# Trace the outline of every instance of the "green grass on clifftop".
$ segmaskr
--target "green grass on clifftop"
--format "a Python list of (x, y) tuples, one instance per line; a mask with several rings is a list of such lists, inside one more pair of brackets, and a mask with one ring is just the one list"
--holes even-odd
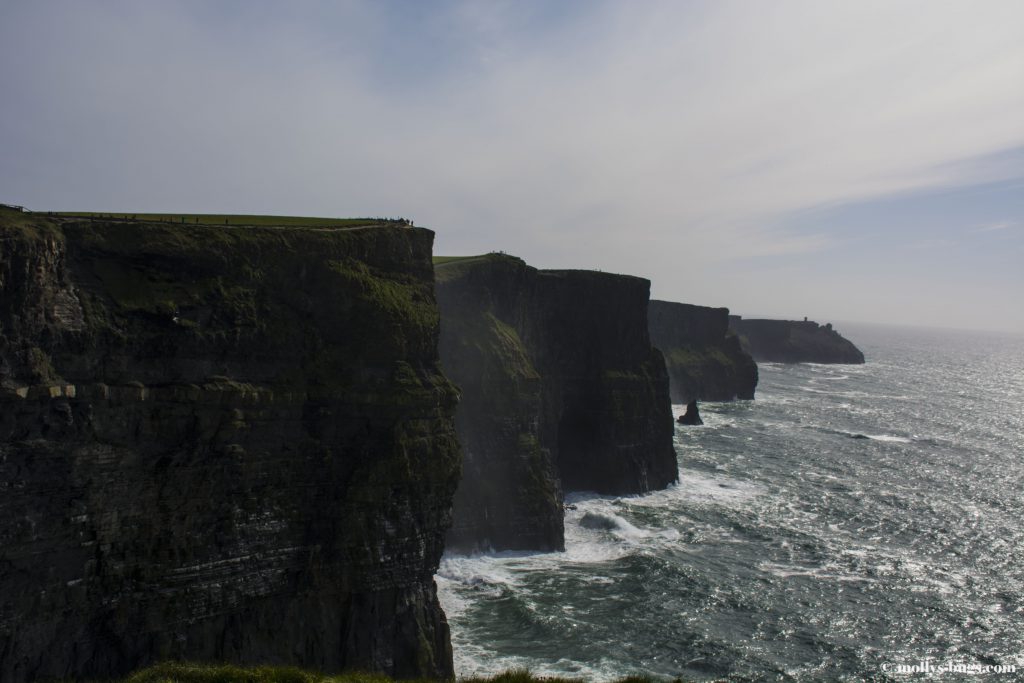
[[(164, 663), (140, 671), (116, 683), (392, 683), (392, 679), (382, 675), (354, 673), (330, 676), (291, 667), (254, 667), (246, 668), (229, 665), (205, 665), (178, 663)], [(460, 683), (585, 683), (585, 679), (535, 676), (524, 670), (512, 670), (490, 677), (476, 677), (459, 679)], [(615, 683), (653, 683), (660, 680), (642, 676), (632, 676), (619, 679)], [(417, 683), (439, 683), (426, 679), (420, 679)], [(679, 678), (674, 683), (683, 683)]]
[(463, 263), (482, 260), (486, 259), (488, 255), (474, 255), (470, 256), (433, 256), (432, 258), (434, 266), (439, 266), (456, 263)]
[(435, 271), (435, 279), (439, 281), (448, 281), (457, 279), (463, 275), (487, 264), (503, 262), (525, 264), (520, 258), (500, 252), (491, 252), (486, 254), (463, 256), (433, 256), (432, 259)]
[(301, 227), (346, 228), (370, 226), (380, 224), (401, 222), (397, 220), (376, 218), (338, 218), (256, 215), (152, 213), (111, 213), (89, 212), (52, 212), (52, 216), (64, 218), (84, 218), (144, 222), (159, 222), (184, 224), (274, 227)]

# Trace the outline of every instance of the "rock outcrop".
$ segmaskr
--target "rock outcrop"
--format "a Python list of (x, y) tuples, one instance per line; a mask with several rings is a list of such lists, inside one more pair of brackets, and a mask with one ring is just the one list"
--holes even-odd
[(562, 491), (593, 491), (612, 494), (636, 493), (664, 487), (678, 479), (668, 385), (662, 355), (650, 345), (646, 322), (649, 281), (638, 278), (591, 271), (540, 271), (511, 256), (493, 254), (481, 257), (449, 260), (436, 267), (438, 301), (441, 311), (441, 356), (445, 371), (463, 391), (455, 422), (464, 451), (464, 474), (456, 496), (448, 547), (455, 549), (558, 549), (563, 547)]
[(439, 370), (430, 231), (387, 224), (365, 229), (241, 228), (52, 218), (0, 208), (0, 680), (12, 683), (39, 678), (107, 677), (166, 659), (298, 664), (320, 670), (369, 669), (401, 677), (453, 675), (448, 630), (433, 584), (458, 478), (460, 455), (454, 427), (456, 392)]
[(729, 329), (728, 308), (714, 308), (680, 303), (652, 300), (649, 307), (649, 327), (652, 344), (664, 354), (670, 380), (672, 403), (685, 404), (695, 399), (706, 401), (727, 401), (735, 399), (753, 399), (758, 379), (757, 363), (741, 348), (739, 340)]
[(687, 403), (685, 413), (679, 416), (676, 421), (679, 425), (693, 426), (697, 426), (705, 424), (700, 416), (696, 398)]
[(739, 316), (729, 316), (729, 327), (737, 334), (743, 347), (757, 361), (767, 362), (794, 363), (806, 362), (811, 363), (860, 364), (865, 362), (863, 353), (851, 342), (840, 335), (829, 323), (823, 326), (813, 321), (794, 321), (763, 319), (744, 319)]

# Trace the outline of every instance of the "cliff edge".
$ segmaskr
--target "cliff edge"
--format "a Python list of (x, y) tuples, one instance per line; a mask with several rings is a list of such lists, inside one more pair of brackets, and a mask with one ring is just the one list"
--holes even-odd
[(652, 300), (648, 310), (649, 329), (652, 343), (664, 354), (670, 381), (672, 403), (687, 404), (693, 400), (710, 401), (728, 401), (736, 399), (753, 399), (758, 379), (757, 365), (749, 354), (741, 348), (740, 341), (729, 329), (729, 313), (727, 308), (714, 308), (681, 303)]
[(813, 321), (795, 321), (764, 319), (744, 319), (739, 316), (729, 316), (729, 327), (737, 334), (744, 349), (757, 361), (786, 363), (863, 364), (865, 360), (862, 352), (851, 342), (839, 334), (830, 323), (823, 326)]
[(295, 226), (234, 227), (50, 216), (1, 208), (0, 227), (0, 680), (15, 682), (43, 678), (114, 676), (165, 659), (294, 664), (326, 671), (375, 670), (398, 677), (452, 677), (448, 628), (433, 584), (458, 476), (460, 454), (454, 427), (456, 393), (437, 366), (438, 314), (433, 296), (432, 232), (391, 223), (344, 230)]
[(662, 356), (650, 343), (646, 321), (649, 282), (640, 278), (590, 271), (539, 271), (512, 256), (492, 254), (462, 259), (437, 259), (437, 295), (441, 313), (441, 359), (446, 372), (463, 392), (455, 422), (464, 451), (464, 473), (456, 495), (448, 547), (456, 549), (559, 549), (563, 547), (563, 491), (593, 491), (612, 494), (638, 493), (664, 487), (678, 479), (667, 377)]

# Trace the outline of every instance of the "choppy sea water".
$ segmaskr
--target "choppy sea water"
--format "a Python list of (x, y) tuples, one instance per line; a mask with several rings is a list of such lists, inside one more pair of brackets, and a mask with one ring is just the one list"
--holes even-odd
[[(866, 353), (864, 366), (761, 364), (756, 401), (702, 405), (704, 427), (676, 427), (681, 482), (667, 490), (634, 497), (571, 496), (564, 553), (446, 556), (436, 578), (451, 627), (458, 675), (492, 673), (514, 667), (599, 680), (637, 673), (689, 678), (769, 681), (886, 680), (884, 665), (952, 662), (1024, 665), (1024, 338), (1005, 335), (842, 325), (840, 330)], [(1017, 680), (1014, 675), (992, 674), (971, 680)], [(600, 524), (579, 524), (584, 515)]]

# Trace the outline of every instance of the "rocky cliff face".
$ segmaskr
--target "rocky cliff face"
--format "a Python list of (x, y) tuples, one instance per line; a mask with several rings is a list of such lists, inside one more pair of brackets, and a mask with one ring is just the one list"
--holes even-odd
[(835, 331), (830, 323), (822, 326), (813, 321), (792, 321), (761, 319), (744, 319), (738, 316), (729, 316), (729, 326), (739, 336), (742, 346), (755, 360), (766, 362), (795, 363), (803, 362), (818, 363), (861, 364), (865, 362), (863, 353), (851, 342)]
[(563, 548), (562, 491), (590, 490), (606, 493), (635, 493), (664, 487), (678, 478), (672, 438), (673, 429), (667, 379), (661, 354), (650, 346), (646, 322), (649, 282), (638, 278), (587, 271), (538, 271), (512, 256), (492, 255), (448, 262), (437, 267), (437, 294), (442, 317), (441, 354), (445, 371), (463, 391), (456, 423), (465, 454), (464, 475), (456, 495), (450, 548), (553, 549)]
[(738, 338), (729, 331), (728, 309), (652, 300), (648, 310), (651, 341), (664, 354), (670, 380), (672, 403), (685, 404), (695, 399), (711, 401), (727, 401), (735, 399), (753, 399), (758, 378), (757, 364), (740, 346)]
[(438, 305), (442, 314), (440, 349), (444, 369), (463, 394), (456, 415), (457, 430), (464, 454), (462, 479), (455, 497), (453, 521), (447, 547), (466, 551), (486, 548), (555, 550), (564, 547), (562, 491), (548, 441), (542, 444), (542, 380), (522, 336), (532, 328), (531, 299), (536, 272), (517, 259), (493, 257), (478, 264), (451, 264), (436, 267)]
[(429, 231), (388, 225), (356, 230), (225, 228), (147, 223), (60, 221), (2, 209), (0, 232), (0, 681), (116, 675), (164, 658), (296, 664), (329, 671), (355, 667), (401, 676), (452, 675), (447, 626), (432, 581), (442, 550), (460, 461), (453, 420), (456, 392), (439, 371)]

